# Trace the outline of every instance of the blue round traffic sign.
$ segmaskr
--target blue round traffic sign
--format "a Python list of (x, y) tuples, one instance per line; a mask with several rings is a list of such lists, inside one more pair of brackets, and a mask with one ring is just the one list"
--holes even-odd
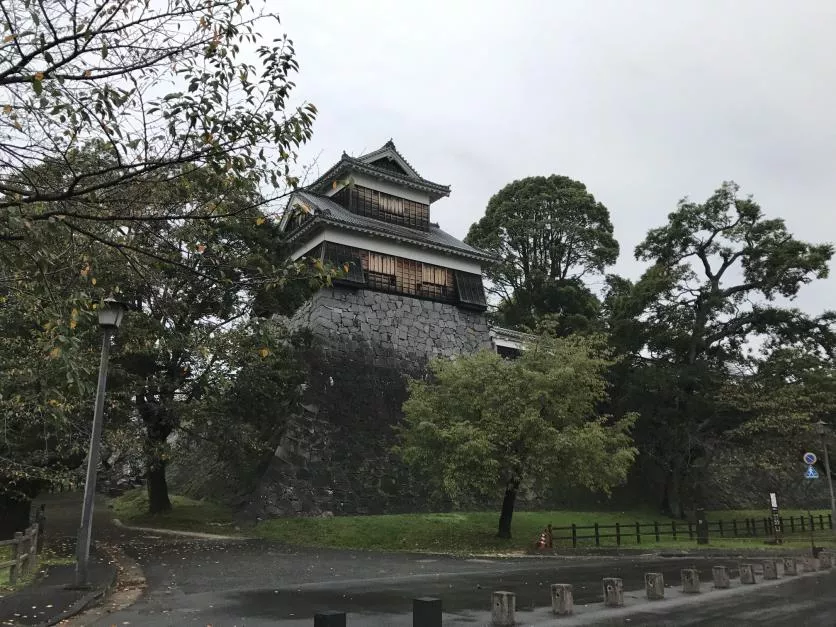
[(805, 464), (810, 465), (814, 465), (817, 461), (817, 457), (814, 453), (810, 452), (806, 452), (803, 456), (803, 460)]

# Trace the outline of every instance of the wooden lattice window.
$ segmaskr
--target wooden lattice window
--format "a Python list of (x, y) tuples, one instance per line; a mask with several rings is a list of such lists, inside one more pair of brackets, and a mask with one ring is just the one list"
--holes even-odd
[(483, 309), (487, 306), (482, 279), (482, 275), (459, 271), (455, 271), (455, 277), (459, 300), (463, 304)]
[(362, 266), (361, 253), (359, 249), (349, 247), (328, 242), (324, 244), (324, 261), (332, 265), (345, 274), (336, 280), (355, 284), (364, 284), (366, 281)]
[(447, 276), (448, 273), (446, 268), (423, 263), (422, 266), (422, 280), (425, 284), (446, 285), (448, 281)]
[(458, 303), (472, 307), (484, 309), (486, 304), (481, 275), (451, 270), (451, 269), (410, 259), (368, 251), (337, 244), (326, 242), (324, 246), (323, 259), (339, 268), (348, 268), (336, 282), (357, 286), (365, 285), (369, 288), (385, 292), (411, 295), (445, 302)]
[(331, 198), (343, 207), (356, 214), (380, 220), (423, 230), (429, 230), (429, 205), (357, 185), (350, 185), (339, 190)]

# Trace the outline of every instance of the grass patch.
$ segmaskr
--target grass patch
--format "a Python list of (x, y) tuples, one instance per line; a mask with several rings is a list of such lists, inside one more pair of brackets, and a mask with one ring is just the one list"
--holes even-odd
[(152, 515), (148, 513), (148, 497), (144, 488), (137, 488), (109, 501), (109, 506), (117, 517), (124, 523), (139, 526), (155, 527), (175, 530), (222, 534), (227, 535), (235, 535), (237, 530), (234, 524), (232, 510), (222, 505), (203, 500), (197, 500), (171, 494), (172, 511)]
[[(455, 513), (274, 519), (258, 523), (256, 533), (263, 537), (303, 546), (395, 551), (433, 552), (459, 554), (521, 553), (532, 549), (544, 526), (565, 527), (574, 524), (581, 527), (621, 525), (621, 546), (625, 548), (674, 549), (698, 548), (695, 539), (689, 539), (687, 523), (656, 515), (651, 512), (638, 510), (621, 512), (585, 512), (579, 511), (515, 512), (513, 520), (511, 541), (495, 538), (498, 521), (498, 512), (465, 512)], [(752, 537), (722, 538), (714, 534), (707, 548), (772, 548), (762, 535)], [(768, 512), (749, 510), (710, 512), (709, 520), (726, 520), (768, 517)], [(809, 546), (809, 533), (797, 532), (776, 549)], [(579, 536), (594, 536), (594, 529), (578, 529), (578, 548), (595, 548), (594, 538)], [(600, 547), (617, 547), (614, 529), (600, 529)], [(815, 530), (816, 545), (836, 546), (830, 532)], [(555, 548), (572, 548), (571, 539), (555, 540)], [(641, 523), (641, 545), (636, 542), (635, 525)], [(789, 516), (807, 515), (806, 511), (786, 511), (785, 522)], [(654, 521), (660, 526), (660, 540), (656, 542), (653, 530)], [(671, 522), (677, 524), (677, 539), (672, 538)], [(568, 536), (571, 532), (555, 530), (555, 536)], [(740, 523), (739, 527), (741, 535), (745, 527)], [(815, 516), (826, 511), (814, 511)]]
[[(285, 518), (262, 521), (255, 528), (255, 533), (261, 537), (299, 546), (342, 548), (364, 550), (445, 553), (461, 555), (509, 553), (522, 553), (532, 549), (541, 531), (550, 523), (555, 527), (621, 524), (621, 546), (625, 548), (670, 549), (698, 548), (695, 539), (689, 539), (687, 523), (666, 518), (648, 510), (632, 510), (619, 512), (578, 511), (514, 512), (511, 541), (496, 538), (499, 512), (468, 512), (334, 517), (330, 518)], [(136, 489), (112, 500), (110, 506), (116, 517), (126, 523), (141, 526), (210, 533), (237, 534), (231, 509), (218, 504), (171, 495), (173, 511), (153, 516), (147, 513), (147, 495), (144, 489)], [(782, 514), (788, 531), (790, 515), (796, 517), (796, 534), (786, 536), (783, 546), (765, 545), (763, 536), (747, 537), (720, 537), (714, 532), (707, 548), (802, 548), (810, 546), (809, 531), (799, 531), (798, 516), (809, 516), (807, 510), (784, 510)], [(729, 522), (727, 536), (732, 534), (730, 520), (738, 520), (739, 534), (743, 535), (745, 518), (761, 520), (770, 515), (768, 510), (709, 511), (708, 520)], [(577, 529), (579, 548), (595, 548), (593, 537), (593, 529)], [(616, 547), (615, 529), (600, 529), (600, 547)], [(830, 531), (817, 529), (814, 536), (817, 546), (836, 546)], [(555, 548), (572, 548), (571, 540), (555, 540)], [(827, 510), (812, 511), (818, 526), (818, 515), (822, 514), (827, 525)], [(642, 524), (640, 545), (636, 543), (635, 525)], [(653, 522), (660, 526), (660, 541), (655, 541)], [(671, 535), (671, 522), (676, 522), (678, 533), (676, 540)], [(569, 531), (555, 531), (555, 536), (569, 536)]]
[[(38, 560), (38, 570), (39, 572), (50, 566), (57, 565), (74, 564), (75, 560), (74, 556), (69, 556), (56, 553), (48, 549), (44, 549), (40, 554)], [(36, 577), (38, 573), (33, 573), (21, 576), (13, 587), (10, 583), (9, 574), (9, 567), (0, 568), (0, 591), (5, 592), (10, 592), (21, 588), (31, 583)], [(0, 547), (0, 563), (11, 559), (12, 553), (10, 547)]]
[(329, 518), (276, 519), (260, 522), (255, 532), (264, 537), (298, 545), (377, 550), (433, 552), (464, 554), (508, 552), (522, 552), (530, 549), (545, 526), (593, 525), (596, 521), (601, 525), (613, 525), (617, 523), (652, 523), (655, 517), (647, 511), (613, 512), (589, 512), (571, 511), (527, 512), (523, 511), (514, 513), (511, 541), (496, 538), (499, 512), (478, 512), (361, 516), (345, 516)]

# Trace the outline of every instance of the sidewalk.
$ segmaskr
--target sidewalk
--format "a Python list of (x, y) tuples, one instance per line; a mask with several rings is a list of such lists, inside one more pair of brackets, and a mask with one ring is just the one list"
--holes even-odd
[(89, 574), (91, 588), (86, 590), (70, 589), (74, 582), (75, 564), (47, 566), (45, 576), (39, 573), (39, 578), (29, 585), (5, 595), (0, 592), (0, 625), (53, 625), (68, 616), (75, 614), (101, 597), (115, 583), (116, 571), (115, 566), (100, 558), (91, 559)]
[[(87, 590), (67, 589), (74, 584), (75, 564), (41, 565), (35, 581), (13, 592), (0, 592), (0, 626), (19, 625), (53, 625), (68, 616), (77, 613), (98, 599), (113, 586), (117, 572), (116, 566), (100, 551), (93, 551), (89, 572), (91, 588)], [(36, 501), (35, 508), (42, 502), (46, 503), (45, 548), (60, 556), (74, 555), (75, 537), (80, 516), (82, 495), (78, 493), (63, 493), (44, 496)], [(116, 533), (104, 501), (98, 497), (94, 517), (94, 540), (104, 539)]]

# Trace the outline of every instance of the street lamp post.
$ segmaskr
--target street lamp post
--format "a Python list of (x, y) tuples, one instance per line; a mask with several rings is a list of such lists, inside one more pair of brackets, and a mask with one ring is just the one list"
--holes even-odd
[(88, 458), (81, 523), (78, 534), (77, 549), (76, 586), (86, 586), (88, 582), (88, 573), (92, 526), (92, 520), (99, 454), (99, 449), (103, 420), (103, 413), (111, 338), (119, 327), (125, 309), (124, 305), (112, 299), (105, 299), (98, 311), (98, 320), (103, 336), (96, 397)]
[(830, 496), (831, 508), (831, 519), (834, 525), (836, 525), (836, 497), (834, 497), (834, 491), (830, 468), (828, 449), (826, 441), (824, 437), (826, 433), (826, 423), (821, 420), (816, 423), (816, 430), (821, 439), (824, 453), (825, 467)]

